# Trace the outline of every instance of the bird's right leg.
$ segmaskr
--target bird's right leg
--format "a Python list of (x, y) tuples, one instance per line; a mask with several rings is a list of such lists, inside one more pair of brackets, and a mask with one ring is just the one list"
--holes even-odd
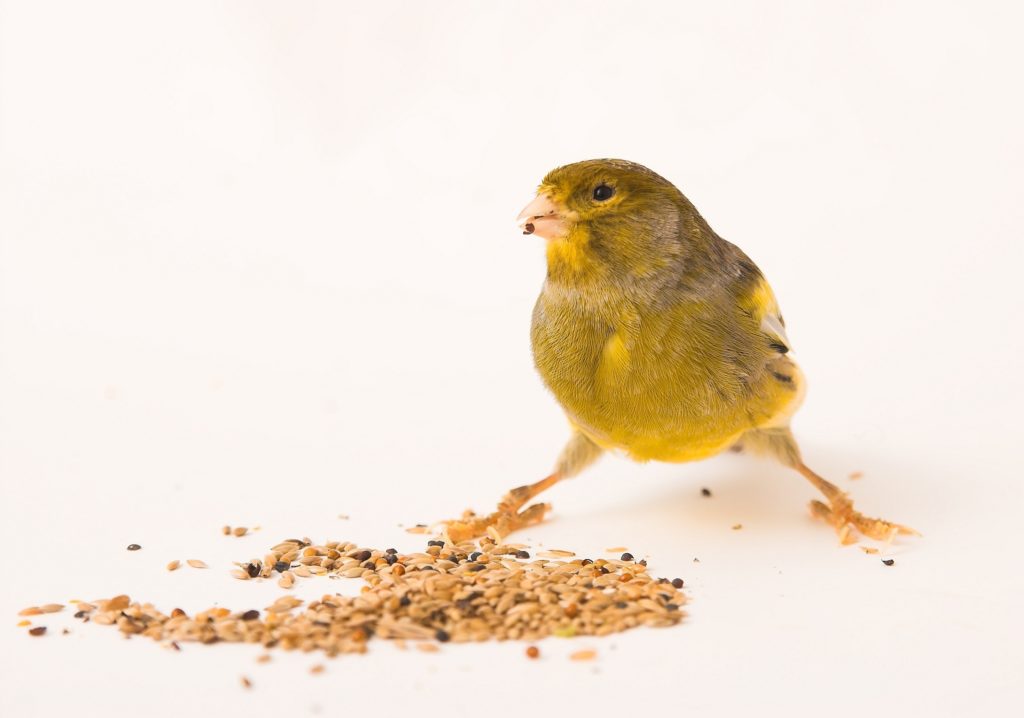
[(459, 520), (445, 522), (445, 534), (450, 541), (459, 542), (490, 533), (505, 536), (515, 531), (543, 521), (545, 515), (550, 508), (550, 504), (543, 503), (533, 504), (525, 509), (521, 508), (538, 495), (560, 481), (576, 475), (599, 457), (603, 450), (583, 434), (576, 430), (560, 455), (553, 473), (538, 482), (517, 487), (508, 492), (499, 504), (496, 511), (484, 517), (466, 516)]

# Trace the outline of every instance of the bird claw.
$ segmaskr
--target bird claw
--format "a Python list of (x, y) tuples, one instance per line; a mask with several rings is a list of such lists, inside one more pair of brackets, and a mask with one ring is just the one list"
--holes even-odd
[(444, 522), (444, 534), (447, 540), (456, 543), (487, 535), (498, 542), (510, 533), (542, 522), (551, 505), (546, 503), (534, 504), (521, 511), (507, 510), (503, 501), (498, 510), (485, 517), (477, 518), (470, 514), (462, 519)]
[(867, 517), (855, 510), (851, 501), (843, 495), (832, 499), (831, 506), (815, 499), (809, 503), (813, 515), (827, 522), (835, 528), (841, 544), (848, 545), (858, 542), (855, 532), (869, 538), (889, 543), (898, 535), (921, 535), (917, 531), (909, 527), (876, 518)]

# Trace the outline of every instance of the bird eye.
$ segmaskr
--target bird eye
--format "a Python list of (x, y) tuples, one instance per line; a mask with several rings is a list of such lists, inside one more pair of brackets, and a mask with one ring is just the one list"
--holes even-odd
[(606, 184), (601, 184), (594, 189), (593, 196), (596, 201), (604, 201), (611, 198), (614, 194), (614, 189)]

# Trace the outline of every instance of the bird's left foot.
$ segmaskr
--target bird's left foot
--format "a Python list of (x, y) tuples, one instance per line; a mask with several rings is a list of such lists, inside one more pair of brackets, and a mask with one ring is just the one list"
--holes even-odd
[(813, 515), (826, 521), (834, 527), (843, 545), (857, 543), (856, 533), (872, 539), (889, 542), (898, 535), (921, 535), (916, 531), (906, 526), (875, 518), (868, 517), (855, 510), (852, 501), (843, 493), (831, 496), (829, 504), (816, 500), (811, 501), (810, 508)]
[(560, 474), (556, 472), (535, 483), (521, 486), (511, 490), (500, 503), (496, 511), (484, 517), (476, 517), (472, 512), (468, 512), (459, 520), (445, 522), (445, 534), (449, 540), (456, 543), (485, 535), (489, 535), (497, 541), (515, 531), (541, 522), (551, 506), (545, 503), (535, 504), (521, 510), (523, 506), (539, 494), (562, 479)]
[(462, 519), (444, 522), (444, 534), (449, 541), (456, 543), (487, 535), (499, 542), (506, 536), (513, 532), (542, 522), (551, 505), (546, 502), (532, 505), (521, 511), (507, 509), (503, 505), (496, 511), (484, 517), (478, 517), (468, 511)]

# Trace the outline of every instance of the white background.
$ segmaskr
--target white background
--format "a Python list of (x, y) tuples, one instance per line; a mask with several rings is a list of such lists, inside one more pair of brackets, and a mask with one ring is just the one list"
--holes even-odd
[[(652, 705), (685, 715), (1007, 714), (1021, 699), (1021, 347), (1022, 134), (1020, 13), (1015, 3), (471, 3), (23, 2), (0, 5), (0, 537), (5, 550), (0, 633), (0, 711), (4, 716), (179, 715), (521, 715), (561, 704), (594, 716)], [(794, 425), (810, 464), (854, 493), (861, 509), (918, 527), (925, 536), (884, 549), (895, 565), (836, 544), (832, 531), (807, 516), (813, 489), (792, 471), (733, 455), (693, 465), (637, 465), (614, 457), (550, 492), (554, 518), (525, 536), (545, 545), (594, 555), (619, 544), (649, 558), (653, 573), (685, 578), (691, 600), (684, 625), (599, 639), (545, 640), (541, 662), (526, 661), (520, 643), (450, 646), (431, 656), (374, 643), (368, 655), (336, 659), (317, 677), (307, 672), (318, 656), (284, 655), (257, 666), (254, 646), (187, 646), (181, 654), (59, 615), (45, 639), (27, 638), (15, 612), (28, 604), (129, 593), (164, 608), (263, 607), (281, 592), (275, 585), (235, 582), (226, 570), (290, 534), (415, 550), (423, 540), (397, 527), (489, 507), (509, 487), (544, 476), (568, 433), (562, 414), (531, 368), (529, 314), (544, 274), (542, 241), (519, 235), (512, 221), (546, 171), (562, 163), (604, 155), (640, 161), (678, 184), (720, 234), (742, 246), (773, 282), (811, 391)], [(212, 569), (165, 572), (169, 559), (204, 558)], [(222, 523), (263, 526), (246, 539), (221, 537)], [(595, 664), (569, 662), (569, 651), (597, 647)], [(324, 581), (302, 584), (306, 599), (337, 588)]]

